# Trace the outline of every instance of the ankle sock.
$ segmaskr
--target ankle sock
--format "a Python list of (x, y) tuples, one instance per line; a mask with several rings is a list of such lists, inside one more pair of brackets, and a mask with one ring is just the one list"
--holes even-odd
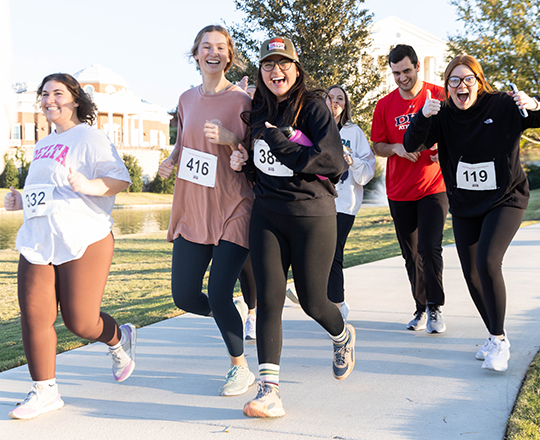
[(331, 338), (336, 345), (343, 345), (348, 341), (349, 337), (349, 333), (347, 327), (345, 326), (343, 331), (340, 335), (334, 336), (330, 335)]
[(280, 366), (276, 364), (268, 363), (264, 363), (259, 365), (259, 373), (261, 381), (275, 387), (279, 390), (279, 374)]

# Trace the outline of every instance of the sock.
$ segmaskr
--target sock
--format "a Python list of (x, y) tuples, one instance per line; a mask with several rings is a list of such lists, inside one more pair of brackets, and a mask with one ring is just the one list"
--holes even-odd
[(345, 325), (343, 332), (336, 336), (329, 335), (333, 341), (335, 345), (344, 345), (349, 339), (349, 333), (347, 328)]
[(114, 350), (120, 347), (126, 343), (127, 342), (127, 338), (126, 333), (125, 333), (122, 331), (120, 331), (121, 335), (121, 337), (120, 341), (116, 344), (112, 346), (108, 346), (110, 350)]
[(279, 374), (280, 366), (276, 364), (268, 363), (264, 363), (259, 365), (259, 373), (261, 381), (275, 387), (279, 390)]
[(35, 381), (36, 384), (41, 385), (44, 389), (49, 390), (51, 390), (54, 385), (56, 384), (56, 380), (54, 377), (53, 379), (41, 381)]

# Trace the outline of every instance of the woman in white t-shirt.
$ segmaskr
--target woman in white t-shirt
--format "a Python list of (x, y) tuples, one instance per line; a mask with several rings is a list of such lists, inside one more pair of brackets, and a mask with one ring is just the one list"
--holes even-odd
[(326, 90), (326, 103), (332, 114), (338, 126), (343, 146), (345, 160), (349, 166), (336, 185), (336, 189), (338, 196), (335, 200), (337, 215), (337, 241), (336, 250), (328, 282), (328, 297), (340, 310), (346, 323), (349, 307), (344, 298), (343, 256), (345, 244), (363, 200), (363, 187), (373, 178), (375, 170), (375, 159), (374, 154), (363, 132), (351, 119), (351, 110), (349, 98), (344, 88), (338, 85), (333, 85)]
[(12, 187), (3, 202), (8, 211), (24, 210), (24, 222), (17, 235), (16, 245), (20, 255), (18, 271), (18, 295), (21, 312), (22, 339), (29, 369), (34, 385), (24, 401), (10, 412), (9, 416), (16, 419), (31, 419), (64, 406), (55, 380), (56, 332), (54, 327), (59, 305), (66, 327), (79, 337), (107, 344), (112, 355), (114, 380), (121, 382), (130, 376), (135, 366), (136, 328), (131, 324), (119, 326), (113, 318), (100, 310), (102, 298), (113, 255), (114, 241), (111, 231), (113, 222), (111, 216), (115, 195), (129, 186), (131, 177), (114, 146), (103, 132), (91, 126), (95, 120), (96, 106), (73, 77), (61, 72), (45, 77), (37, 91), (43, 113), (55, 130), (37, 143), (22, 194)]

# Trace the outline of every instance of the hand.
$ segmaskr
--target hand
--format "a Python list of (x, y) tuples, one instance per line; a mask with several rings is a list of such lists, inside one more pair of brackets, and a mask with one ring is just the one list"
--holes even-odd
[(430, 159), (435, 163), (439, 163), (439, 156), (437, 152), (436, 154), (432, 156), (430, 154)]
[(266, 121), (265, 124), (266, 128), (278, 128), (274, 125), (273, 125)]
[(169, 157), (163, 161), (159, 166), (158, 171), (159, 176), (164, 179), (167, 179), (171, 174), (174, 168), (175, 163), (171, 157)]
[(238, 144), (238, 149), (233, 152), (230, 157), (230, 167), (235, 171), (241, 171), (243, 166), (246, 162), (249, 156), (245, 148), (240, 144)]
[(431, 94), (431, 90), (428, 89), (426, 92), (426, 100), (422, 110), (423, 115), (427, 118), (437, 114), (440, 111), (441, 105), (440, 101), (437, 99), (432, 99)]
[(344, 153), (344, 158), (347, 164), (350, 166), (353, 164), (353, 160), (350, 154), (346, 153)]
[(514, 98), (514, 100), (519, 109), (524, 109), (533, 111), (540, 110), (540, 106), (537, 104), (536, 100), (530, 97), (523, 91), (519, 91), (516, 93), (510, 91), (506, 93)]
[(89, 194), (89, 186), (90, 184), (88, 179), (81, 173), (74, 171), (70, 166), (68, 177), (68, 181), (71, 187), (74, 192), (79, 192), (83, 194)]
[(236, 149), (236, 145), (241, 141), (235, 134), (224, 128), (212, 122), (206, 121), (204, 128), (204, 133), (207, 139), (210, 143), (228, 145), (234, 150)]
[(16, 190), (11, 185), (10, 190), (5, 196), (4, 201), (4, 208), (8, 211), (14, 211), (23, 209), (22, 202), (22, 196), (20, 192)]
[(420, 152), (407, 152), (402, 144), (392, 144), (392, 151), (397, 155), (400, 157), (407, 159), (412, 162), (417, 162), (417, 161), (421, 154)]
[(237, 86), (241, 88), (242, 90), (247, 91), (248, 86), (249, 78), (248, 76), (244, 76), (237, 84)]

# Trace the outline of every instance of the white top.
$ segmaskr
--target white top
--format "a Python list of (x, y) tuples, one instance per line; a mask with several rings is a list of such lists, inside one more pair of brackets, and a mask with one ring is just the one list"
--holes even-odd
[(363, 186), (367, 184), (373, 177), (375, 172), (375, 156), (366, 137), (360, 128), (356, 124), (348, 123), (340, 129), (340, 135), (342, 140), (344, 151), (349, 153), (353, 159), (353, 163), (342, 177), (340, 181), (336, 185), (336, 189), (338, 196), (335, 200), (337, 212), (352, 215), (356, 215), (360, 208), (363, 198)]
[[(27, 218), (26, 210), (24, 222), (17, 235), (16, 244), (17, 249), (30, 263), (43, 265), (51, 263), (57, 265), (82, 257), (88, 246), (106, 237), (112, 229), (113, 220), (110, 215), (114, 205), (115, 196), (88, 196), (72, 190), (67, 178), (70, 168), (83, 174), (86, 178), (91, 179), (107, 177), (130, 182), (129, 173), (114, 146), (103, 132), (82, 122), (61, 134), (54, 132), (36, 144), (33, 158), (25, 184), (25, 190), (41, 186), (54, 185), (52, 193), (52, 207), (46, 214)], [(27, 202), (23, 195), (23, 204)]]

